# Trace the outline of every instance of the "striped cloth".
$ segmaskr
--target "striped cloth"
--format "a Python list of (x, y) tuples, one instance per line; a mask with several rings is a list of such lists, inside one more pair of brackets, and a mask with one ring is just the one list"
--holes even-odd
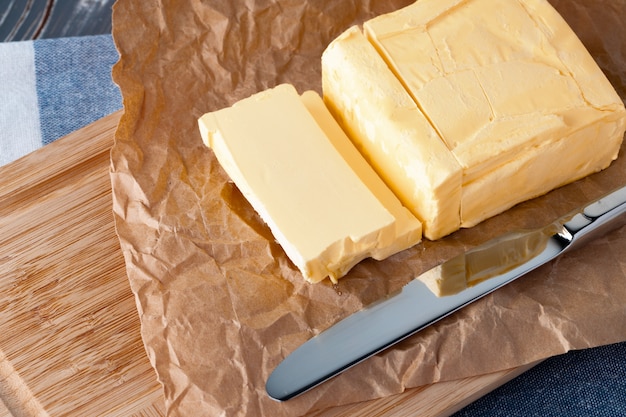
[(121, 108), (122, 102), (119, 90), (111, 78), (111, 67), (119, 58), (110, 34), (92, 36), (0, 43), (0, 166), (12, 161)]

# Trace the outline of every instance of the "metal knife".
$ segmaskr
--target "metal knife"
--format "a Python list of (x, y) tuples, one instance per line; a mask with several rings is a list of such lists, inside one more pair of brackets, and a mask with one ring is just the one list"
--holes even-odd
[(271, 398), (280, 401), (287, 400), (305, 392), (364, 360), (406, 338), (562, 254), (573, 250), (613, 229), (626, 224), (626, 185), (543, 228), (506, 234), (447, 261), (410, 281), (402, 290), (351, 315), (315, 336), (295, 350), (277, 366), (266, 382), (266, 391)]

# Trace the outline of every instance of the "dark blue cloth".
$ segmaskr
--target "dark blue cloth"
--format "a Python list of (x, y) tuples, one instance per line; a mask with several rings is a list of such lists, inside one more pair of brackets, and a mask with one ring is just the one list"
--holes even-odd
[(626, 416), (626, 342), (588, 349), (569, 352), (546, 360), (530, 370), (500, 387), (453, 415), (455, 417), (493, 416), (512, 417), (557, 417), (569, 416), (592, 417), (615, 417)]

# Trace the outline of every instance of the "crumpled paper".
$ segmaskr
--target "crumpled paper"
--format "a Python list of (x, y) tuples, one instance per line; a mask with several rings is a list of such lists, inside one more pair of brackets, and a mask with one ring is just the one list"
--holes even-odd
[[(520, 205), (473, 228), (461, 231), (436, 242), (427, 241), (383, 261), (364, 260), (334, 287), (328, 282), (312, 285), (305, 282), (272, 237), (271, 233), (237, 190), (200, 139), (196, 118), (279, 83), (290, 82), (301, 92), (309, 88), (321, 92), (320, 55), (328, 43), (349, 26), (409, 4), (408, 0), (323, 1), (264, 0), (148, 1), (117, 0), (113, 14), (113, 36), (121, 57), (112, 74), (123, 95), (124, 111), (110, 156), (114, 214), (131, 288), (135, 295), (145, 348), (162, 386), (169, 416), (221, 415), (226, 416), (293, 416), (333, 406), (387, 396), (413, 387), (516, 367), (568, 351), (626, 340), (626, 258), (626, 230), (622, 228), (545, 266), (301, 396), (281, 404), (266, 397), (265, 380), (279, 361), (303, 342), (345, 316), (396, 290), (420, 273), (457, 254), (509, 230), (542, 226), (626, 182), (626, 159), (622, 154), (607, 170)], [(554, 4), (586, 44), (622, 97), (626, 97), (625, 29), (626, 7), (622, 2), (554, 0)]]

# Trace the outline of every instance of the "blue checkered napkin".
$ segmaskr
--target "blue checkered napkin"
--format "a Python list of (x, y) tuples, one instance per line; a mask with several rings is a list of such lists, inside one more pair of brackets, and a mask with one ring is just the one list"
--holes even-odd
[(57, 139), (122, 108), (121, 96), (118, 88), (111, 80), (111, 70), (118, 57), (111, 35), (92, 36), (0, 43), (0, 165), (6, 164)]

